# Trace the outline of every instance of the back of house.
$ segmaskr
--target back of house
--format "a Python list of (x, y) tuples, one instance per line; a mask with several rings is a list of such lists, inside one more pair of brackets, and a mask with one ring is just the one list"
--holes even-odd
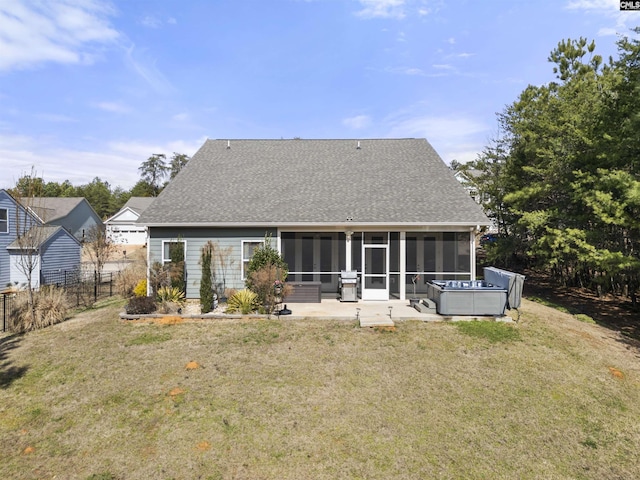
[(315, 288), (323, 295), (334, 295), (339, 290), (341, 271), (356, 271), (358, 279), (358, 296), (365, 300), (404, 299), (409, 293), (424, 291), (429, 279), (450, 279), (465, 280), (475, 278), (475, 236), (479, 228), (490, 223), (480, 207), (472, 199), (426, 139), (294, 140), (207, 140), (181, 172), (140, 216), (138, 222), (148, 228), (148, 255), (150, 264), (172, 263), (172, 250), (184, 252), (187, 298), (199, 298), (201, 248), (209, 241), (214, 242), (220, 255), (215, 264), (216, 289), (242, 288), (247, 264), (254, 250), (270, 237), (288, 265), (290, 282)]

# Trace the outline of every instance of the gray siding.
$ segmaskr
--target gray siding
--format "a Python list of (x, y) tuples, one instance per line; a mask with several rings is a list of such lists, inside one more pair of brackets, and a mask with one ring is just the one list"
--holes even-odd
[[(174, 241), (181, 240), (186, 243), (187, 298), (199, 298), (201, 274), (200, 256), (202, 247), (210, 240), (218, 243), (221, 248), (231, 248), (230, 260), (231, 264), (226, 273), (226, 287), (240, 289), (245, 287), (241, 277), (242, 253), (242, 240), (249, 240), (259, 241), (264, 239), (265, 234), (271, 234), (274, 247), (276, 241), (277, 231), (273, 229), (257, 228), (167, 228), (151, 227), (149, 231), (149, 264), (162, 261), (162, 249), (163, 241)], [(217, 281), (222, 281), (221, 275), (218, 275)]]
[(83, 200), (65, 217), (53, 220), (45, 223), (52, 225), (59, 225), (64, 227), (80, 241), (83, 241), (88, 234), (90, 229), (98, 225), (103, 225), (102, 221), (97, 215), (86, 200)]
[(41, 252), (41, 273), (46, 276), (52, 272), (60, 272), (76, 270), (79, 268), (81, 261), (81, 247), (76, 240), (63, 230), (61, 228), (52, 238), (48, 240)]
[[(0, 290), (5, 287), (11, 282), (10, 263), (10, 255), (7, 246), (13, 242), (17, 236), (16, 226), (17, 212), (18, 207), (13, 199), (4, 190), (0, 190), (0, 208), (7, 209), (8, 225), (8, 233), (0, 233)], [(30, 216), (26, 216), (29, 223), (26, 229), (23, 227), (20, 229), (26, 231), (35, 223)], [(22, 222), (24, 222), (24, 210), (20, 209), (22, 213), (20, 217)]]

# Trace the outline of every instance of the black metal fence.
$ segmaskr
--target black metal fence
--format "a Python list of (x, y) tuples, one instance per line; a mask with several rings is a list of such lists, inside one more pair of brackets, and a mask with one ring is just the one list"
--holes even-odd
[[(40, 286), (55, 286), (64, 289), (67, 301), (69, 307), (89, 306), (102, 298), (113, 296), (114, 292), (114, 275), (111, 273), (83, 272), (75, 270), (71, 271), (57, 271), (41, 272)], [(3, 332), (7, 330), (12, 317), (15, 313), (16, 309), (22, 302), (26, 302), (28, 293), (24, 290), (19, 290), (0, 294), (0, 326)]]

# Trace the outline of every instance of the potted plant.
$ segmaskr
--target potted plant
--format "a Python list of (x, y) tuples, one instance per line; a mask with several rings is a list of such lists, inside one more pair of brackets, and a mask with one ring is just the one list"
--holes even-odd
[(417, 274), (412, 277), (413, 289), (413, 297), (409, 299), (411, 308), (412, 307), (414, 307), (419, 303), (420, 299), (416, 297), (416, 283), (419, 279), (421, 275)]

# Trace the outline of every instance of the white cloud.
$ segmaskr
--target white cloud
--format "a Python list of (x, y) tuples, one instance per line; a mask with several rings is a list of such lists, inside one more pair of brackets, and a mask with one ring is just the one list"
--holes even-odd
[(165, 20), (156, 15), (146, 15), (139, 20), (139, 22), (142, 26), (155, 29), (160, 28), (166, 24), (169, 25), (173, 25), (177, 24), (176, 18), (170, 17)]
[(361, 11), (356, 12), (356, 15), (366, 19), (377, 18), (388, 18), (401, 19), (405, 17), (406, 15), (404, 10), (405, 0), (359, 0), (359, 2), (363, 7)]
[(58, 114), (44, 113), (35, 114), (35, 117), (40, 120), (43, 120), (48, 122), (57, 123), (67, 123), (76, 122), (77, 120), (73, 118), (66, 115)]
[(205, 141), (204, 137), (189, 141), (180, 140), (164, 142), (116, 141), (102, 145), (96, 144), (94, 150), (62, 148), (45, 138), (35, 138), (22, 135), (0, 135), (0, 157), (3, 163), (3, 174), (0, 178), (0, 188), (12, 188), (18, 179), (33, 168), (46, 181), (61, 182), (68, 179), (75, 186), (90, 183), (96, 176), (107, 182), (113, 187), (119, 186), (126, 189), (132, 188), (139, 179), (138, 167), (153, 153), (165, 153), (168, 159), (176, 152), (192, 156)]
[(188, 113), (180, 113), (178, 114), (177, 114), (172, 117), (174, 121), (181, 122), (185, 122), (189, 120), (190, 118)]
[(92, 105), (97, 108), (108, 112), (117, 113), (130, 113), (132, 108), (120, 102), (112, 102), (104, 101), (102, 102), (98, 102)]
[(386, 122), (389, 128), (387, 136), (391, 138), (413, 137), (418, 138), (426, 138), (447, 163), (454, 159), (465, 162), (475, 159), (486, 145), (488, 137), (491, 132), (491, 128), (484, 124), (473, 119), (462, 115), (436, 116), (416, 112), (416, 108), (410, 108), (409, 110), (390, 116)]
[(173, 87), (169, 81), (160, 71), (157, 67), (154, 59), (147, 58), (145, 49), (136, 50), (135, 45), (131, 45), (125, 52), (125, 64), (137, 74), (156, 92), (162, 94), (166, 94), (173, 91)]
[(112, 43), (119, 38), (119, 33), (109, 25), (108, 18), (115, 13), (112, 8), (96, 0), (48, 0), (44, 2), (29, 2), (25, 0), (13, 0), (0, 3), (0, 66), (0, 70), (9, 71), (15, 69), (31, 68), (46, 62), (69, 64), (88, 64), (93, 62), (98, 53), (96, 46)]
[(603, 27), (598, 30), (598, 35), (603, 36), (611, 36), (619, 34), (626, 35), (631, 35), (630, 29), (635, 26), (640, 22), (640, 11), (620, 11), (620, 4), (619, 0), (569, 0), (566, 4), (565, 8), (577, 12), (583, 12), (597, 15), (611, 20), (615, 25)]
[(371, 125), (372, 121), (370, 116), (366, 115), (360, 115), (356, 116), (343, 119), (342, 123), (347, 127), (353, 129), (361, 129), (366, 128)]
[(429, 73), (419, 68), (415, 67), (389, 67), (384, 70), (389, 73), (396, 74), (412, 76), (418, 76), (434, 78), (435, 77), (441, 77), (447, 75), (448, 73), (441, 71), (433, 73)]
[(145, 27), (152, 28), (158, 28), (163, 25), (162, 24), (162, 20), (155, 16), (149, 15), (144, 17), (140, 20), (140, 24)]

